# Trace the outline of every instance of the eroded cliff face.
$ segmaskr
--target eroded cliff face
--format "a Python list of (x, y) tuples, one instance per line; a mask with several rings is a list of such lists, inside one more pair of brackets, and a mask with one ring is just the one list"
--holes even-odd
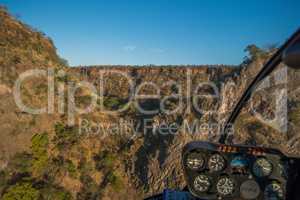
[[(181, 166), (181, 151), (183, 146), (189, 142), (195, 140), (201, 140), (216, 141), (221, 125), (228, 116), (230, 112), (245, 88), (249, 83), (260, 68), (257, 63), (252, 63), (250, 67), (218, 66), (190, 66), (182, 67), (178, 66), (168, 67), (164, 66), (144, 67), (117, 67), (113, 68), (101, 66), (88, 68), (74, 69), (73, 73), (83, 77), (81, 80), (93, 81), (95, 84), (99, 83), (99, 74), (104, 73), (113, 73), (106, 76), (104, 83), (104, 94), (108, 97), (113, 97), (123, 99), (128, 99), (130, 95), (128, 80), (124, 77), (129, 76), (134, 84), (134, 91), (140, 90), (139, 94), (156, 94), (159, 89), (160, 98), (156, 99), (147, 98), (141, 101), (138, 101), (143, 108), (153, 110), (159, 109), (153, 114), (146, 114), (137, 109), (132, 113), (120, 113), (120, 116), (133, 120), (135, 124), (142, 124), (147, 120), (147, 128), (143, 127), (139, 129), (137, 135), (130, 137), (127, 143), (128, 153), (127, 157), (128, 167), (125, 172), (131, 179), (136, 188), (143, 191), (145, 196), (157, 193), (168, 187), (175, 188), (182, 188), (185, 183), (183, 177)], [(170, 101), (163, 101), (166, 97), (179, 93), (178, 87), (184, 90), (180, 94), (181, 101), (175, 98)], [(171, 133), (166, 130), (176, 124), (175, 131)], [(169, 113), (161, 110), (166, 107), (176, 112)], [(116, 72), (123, 72), (123, 78), (118, 77)], [(194, 98), (199, 94), (200, 98)]]

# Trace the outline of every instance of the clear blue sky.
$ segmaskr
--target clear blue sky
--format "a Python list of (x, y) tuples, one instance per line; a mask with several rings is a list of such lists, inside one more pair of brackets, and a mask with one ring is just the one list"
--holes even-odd
[(112, 64), (239, 64), (245, 55), (243, 50), (247, 45), (252, 43), (262, 46), (275, 43), (281, 43), (300, 26), (300, 0), (294, 0), (85, 0), (0, 0), (0, 4), (6, 5), (13, 14), (19, 15), (21, 20), (44, 32), (53, 39), (60, 55), (68, 60), (71, 65)]

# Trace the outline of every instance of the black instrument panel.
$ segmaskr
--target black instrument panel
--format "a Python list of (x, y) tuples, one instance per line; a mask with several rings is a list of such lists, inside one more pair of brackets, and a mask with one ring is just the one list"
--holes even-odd
[(272, 149), (233, 145), (235, 146), (222, 145), (206, 142), (193, 142), (186, 145), (183, 151), (182, 158), (182, 163), (187, 184), (190, 192), (196, 197), (202, 199), (233, 199), (246, 200), (250, 199), (261, 200), (286, 200), (289, 192), (290, 177), (293, 172), (293, 159), (288, 158), (278, 150)]

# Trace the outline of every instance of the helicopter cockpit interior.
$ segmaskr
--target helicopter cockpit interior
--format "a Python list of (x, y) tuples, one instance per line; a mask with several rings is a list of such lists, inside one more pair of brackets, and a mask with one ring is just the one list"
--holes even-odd
[(292, 200), (299, 199), (300, 194), (297, 190), (299, 186), (300, 159), (288, 156), (277, 149), (257, 146), (245, 145), (237, 145), (230, 141), (230, 134), (229, 129), (230, 125), (234, 123), (246, 102), (248, 101), (258, 84), (267, 76), (282, 62), (292, 69), (300, 70), (300, 30), (298, 30), (272, 57), (264, 66), (248, 87), (236, 105), (235, 108), (224, 125), (218, 142), (193, 141), (184, 147), (182, 153), (182, 165), (187, 187), (182, 191), (177, 192), (169, 190), (165, 190), (163, 194), (148, 198), (151, 199), (183, 199), (218, 200)]

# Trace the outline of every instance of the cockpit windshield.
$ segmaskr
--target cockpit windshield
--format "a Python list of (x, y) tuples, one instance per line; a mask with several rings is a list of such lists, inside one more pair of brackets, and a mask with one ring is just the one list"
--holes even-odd
[[(299, 133), (300, 127), (300, 94), (297, 86), (300, 80), (300, 74), (299, 70), (287, 67), (284, 63), (280, 63), (269, 76), (266, 77), (258, 86), (253, 93), (251, 97), (239, 114), (234, 124), (234, 133), (233, 142), (241, 144), (254, 145), (266, 147), (277, 148), (286, 153), (295, 156), (300, 155), (300, 137)], [(255, 62), (250, 66), (254, 68), (258, 67), (259, 63)], [(247, 74), (244, 78), (248, 79)]]

